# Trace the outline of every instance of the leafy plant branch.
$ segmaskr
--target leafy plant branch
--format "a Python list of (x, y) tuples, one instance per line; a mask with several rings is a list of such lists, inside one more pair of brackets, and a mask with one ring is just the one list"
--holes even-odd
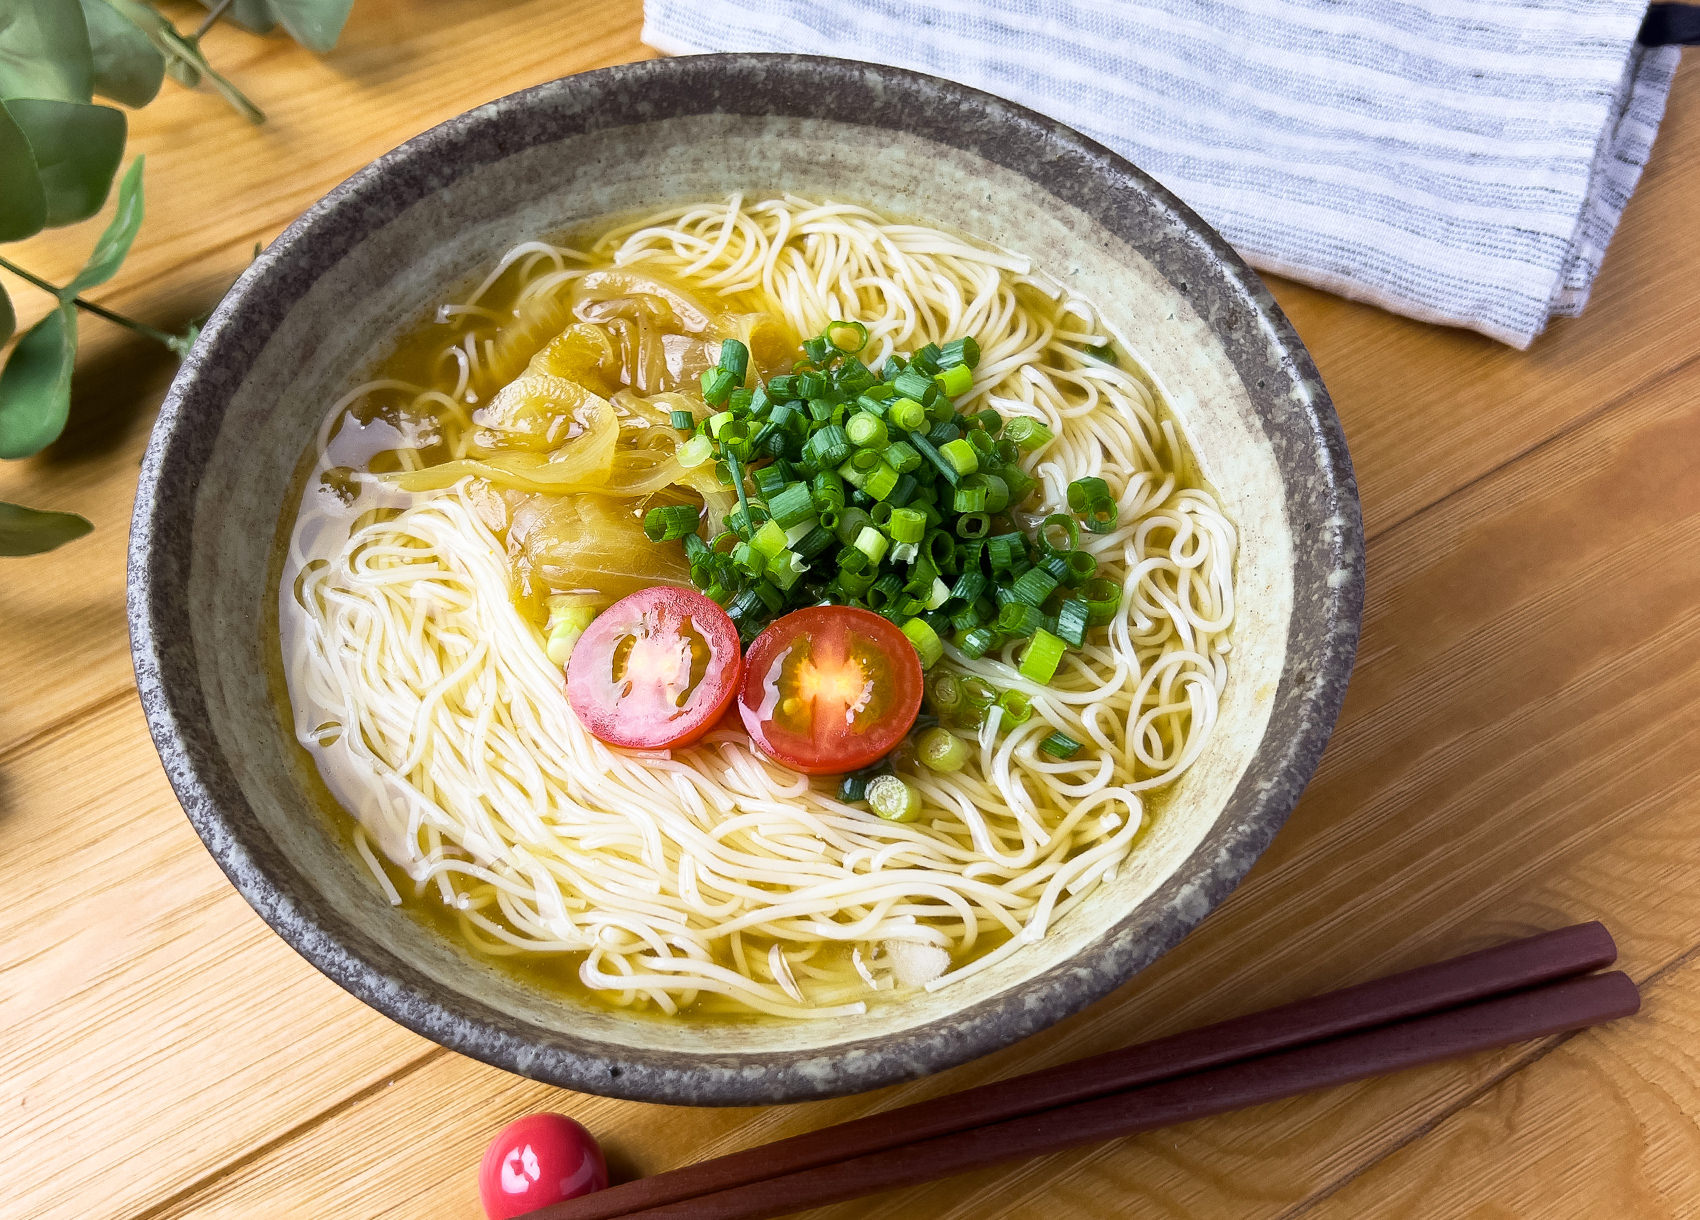
[[(22, 240), (43, 230), (85, 221), (103, 210), (123, 158), (128, 123), (124, 110), (94, 102), (96, 96), (136, 109), (155, 99), (166, 75), (190, 88), (206, 83), (252, 123), (264, 122), (264, 114), (206, 60), (200, 42), (224, 18), (262, 34), (279, 25), (304, 46), (322, 53), (335, 45), (353, 0), (202, 0), (211, 11), (192, 34), (186, 34), (144, 0), (7, 0), (0, 8), (0, 243)], [(69, 283), (59, 286), (2, 256), (0, 267), (54, 298), (53, 310), (18, 338), (0, 370), (0, 458), (17, 459), (36, 454), (60, 435), (67, 423), (78, 338), (78, 310), (131, 329), (185, 356), (198, 334), (197, 326), (175, 335), (92, 302), (83, 294), (112, 278), (124, 261), (143, 219), (142, 159), (137, 157), (118, 185), (115, 212), (83, 267)], [(0, 501), (0, 555), (40, 554), (90, 531), (90, 522), (75, 514), (36, 510)], [(17, 313), (0, 283), (0, 346), (13, 339)]]

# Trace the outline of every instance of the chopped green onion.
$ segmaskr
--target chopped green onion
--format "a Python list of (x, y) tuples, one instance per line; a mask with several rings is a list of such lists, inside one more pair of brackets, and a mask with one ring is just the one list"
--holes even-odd
[(868, 783), (868, 777), (860, 774), (844, 775), (839, 788), (838, 798), (842, 803), (858, 803), (864, 800)]
[(1014, 581), (1013, 590), (1017, 597), (1028, 604), (1035, 607), (1041, 606), (1059, 584), (1058, 580), (1041, 568), (1033, 568), (1025, 572)]
[(1013, 569), (1016, 557), (1024, 552), (1025, 538), (1018, 533), (1006, 533), (987, 538), (987, 558), (994, 572), (1007, 572)]
[(1080, 647), (1084, 644), (1085, 636), (1090, 620), (1090, 609), (1087, 602), (1079, 598), (1073, 598), (1063, 603), (1057, 614), (1056, 633), (1074, 647)]
[(1003, 432), (1004, 439), (1014, 442), (1023, 452), (1031, 452), (1054, 440), (1054, 435), (1047, 425), (1037, 419), (1027, 416), (1018, 416), (1006, 422)]
[(557, 666), (564, 668), (578, 639), (596, 617), (596, 610), (588, 606), (570, 606), (552, 610), (547, 629), (546, 652), (551, 662)]
[(940, 578), (935, 576), (927, 593), (925, 604), (928, 611), (938, 611), (950, 600), (950, 587)]
[(717, 367), (703, 371), (700, 378), (704, 399), (709, 405), (718, 408), (724, 406), (739, 379), (738, 375), (726, 368)]
[(1054, 676), (1067, 645), (1063, 639), (1041, 628), (1026, 649), (1019, 666), (1022, 675), (1035, 683), (1048, 684)]
[(935, 375), (934, 379), (944, 394), (954, 397), (965, 393), (972, 385), (972, 371), (965, 365), (959, 364), (948, 368)]
[(1037, 536), (1041, 548), (1046, 554), (1054, 553), (1067, 554), (1078, 546), (1080, 527), (1075, 518), (1059, 513), (1047, 516), (1041, 524)]
[(872, 527), (873, 523), (870, 513), (860, 508), (853, 507), (845, 510), (841, 516), (836, 532), (839, 541), (846, 546), (852, 546), (864, 528)]
[(901, 476), (881, 459), (876, 466), (867, 474), (862, 488), (876, 500), (886, 499), (897, 487)]
[(961, 479), (955, 468), (929, 440), (916, 430), (908, 438), (910, 444), (921, 452), (934, 466), (938, 468), (950, 485), (955, 486)]
[[(862, 352), (868, 340), (868, 332), (865, 325), (855, 321), (835, 320), (828, 323), (823, 336), (840, 352), (850, 354)], [(840, 330), (850, 330), (854, 336), (854, 344), (849, 345), (837, 336)]]
[(958, 518), (956, 528), (958, 535), (965, 540), (982, 540), (990, 533), (991, 521), (989, 514), (981, 511), (965, 513)]
[(822, 523), (818, 523), (810, 527), (807, 533), (793, 543), (792, 549), (805, 560), (813, 559), (831, 547), (835, 540), (833, 532)]
[(921, 811), (921, 799), (917, 790), (895, 775), (882, 775), (875, 778), (867, 785), (865, 798), (871, 810), (882, 819), (900, 823), (913, 822), (919, 818)]
[(849, 419), (845, 430), (851, 444), (859, 449), (882, 448), (886, 445), (888, 437), (885, 421), (873, 414), (866, 411), (859, 411)]
[(1010, 506), (1018, 506), (1025, 502), (1038, 484), (1039, 481), (1018, 467), (1006, 464), (1002, 469), (1001, 476), (1005, 481), (1008, 488)]
[(1095, 476), (1087, 476), (1076, 480), (1069, 485), (1067, 491), (1068, 508), (1077, 513), (1085, 512), (1093, 504), (1105, 502), (1114, 503), (1105, 479)]
[(851, 545), (866, 556), (871, 564), (877, 565), (884, 556), (888, 547), (888, 542), (885, 536), (870, 523), (862, 528)]
[(941, 367), (947, 368), (953, 365), (961, 364), (973, 370), (980, 361), (980, 348), (976, 340), (970, 335), (943, 345), (938, 361)]
[(1057, 758), (1065, 760), (1073, 758), (1082, 748), (1082, 743), (1061, 732), (1054, 732), (1041, 743), (1039, 748), (1042, 752)]
[(917, 760), (932, 771), (943, 773), (960, 771), (970, 759), (970, 749), (963, 739), (941, 727), (935, 726), (925, 730), (917, 736), (915, 747)]
[(926, 680), (926, 695), (935, 713), (941, 717), (947, 717), (955, 712), (965, 698), (962, 685), (956, 674), (947, 668), (934, 671)]
[(956, 472), (960, 476), (971, 474), (977, 470), (979, 465), (978, 457), (972, 445), (963, 439), (950, 440), (939, 446), (939, 452)]
[(727, 339), (722, 342), (718, 359), (718, 367), (732, 374), (736, 381), (742, 382), (746, 376), (749, 357), (749, 351), (745, 344), (735, 339)]
[(815, 504), (807, 486), (800, 481), (786, 484), (780, 491), (768, 497), (768, 506), (773, 522), (785, 530), (815, 515)]
[(918, 450), (905, 441), (897, 440), (887, 445), (883, 454), (884, 460), (901, 474), (908, 474), (917, 470), (921, 465), (923, 460)]
[(1109, 343), (1089, 346), (1082, 349), (1085, 354), (1099, 361), (1115, 366), (1119, 363), (1115, 350)]
[(920, 658), (923, 669), (928, 669), (943, 656), (943, 644), (932, 627), (920, 618), (913, 618), (902, 626), (903, 632), (915, 647)]
[(903, 372), (892, 381), (897, 395), (920, 402), (924, 406), (932, 402), (938, 391), (933, 379), (925, 373), (911, 368)]
[(983, 482), (972, 486), (966, 480), (954, 490), (952, 505), (955, 511), (960, 514), (975, 514), (984, 512), (987, 507), (987, 489)]
[(675, 457), (683, 469), (693, 469), (702, 465), (713, 456), (714, 446), (709, 437), (702, 435), (697, 435), (681, 443), (676, 450)]
[(798, 391), (797, 384), (799, 379), (795, 375), (786, 374), (771, 378), (766, 384), (766, 391), (772, 399), (786, 401), (793, 401), (801, 397)]
[(672, 410), (669, 416), (670, 424), (674, 429), (682, 431), (690, 431), (695, 428), (696, 420), (692, 412), (688, 410)]
[(1031, 636), (1042, 629), (1044, 616), (1036, 607), (1023, 601), (1013, 600), (1003, 604), (999, 610), (996, 625), (999, 631), (1005, 635), (1019, 637)]
[(1003, 711), (1003, 724), (1011, 727), (1026, 723), (1032, 716), (1031, 700), (1022, 692), (1013, 689), (1004, 691), (998, 698), (997, 704)]
[(923, 537), (926, 527), (926, 516), (917, 510), (906, 508), (897, 508), (891, 514), (887, 529), (893, 541), (901, 543), (919, 543)]
[(926, 413), (924, 405), (915, 399), (907, 397), (900, 397), (889, 403), (887, 411), (887, 419), (891, 426), (908, 431), (920, 430), (926, 422)]
[(775, 521), (769, 520), (761, 526), (751, 539), (751, 546), (765, 557), (771, 559), (787, 548), (788, 542), (784, 529)]
[(977, 659), (985, 655), (997, 642), (997, 633), (987, 627), (976, 627), (960, 634), (957, 640), (957, 645), (962, 652), (972, 659)]
[(781, 551), (768, 565), (764, 576), (781, 590), (788, 591), (795, 585), (807, 568), (807, 564), (794, 552), (788, 549)]
[(698, 509), (688, 505), (673, 505), (651, 508), (643, 520), (643, 528), (646, 535), (652, 542), (674, 541), (695, 533), (699, 519)]
[(755, 472), (753, 476), (758, 491), (764, 498), (770, 499), (786, 486), (788, 480), (777, 462)]
[(1095, 578), (1088, 581), (1082, 591), (1088, 606), (1090, 624), (1096, 626), (1112, 622), (1116, 616), (1122, 597), (1121, 586), (1105, 578)]
[(1069, 553), (1066, 559), (1067, 571), (1062, 578), (1064, 583), (1074, 586), (1079, 586), (1092, 577), (1097, 570), (1098, 560), (1087, 551), (1077, 550)]
[(989, 586), (989, 582), (985, 575), (976, 569), (970, 569), (961, 575), (951, 590), (951, 597), (971, 604), (984, 593)]

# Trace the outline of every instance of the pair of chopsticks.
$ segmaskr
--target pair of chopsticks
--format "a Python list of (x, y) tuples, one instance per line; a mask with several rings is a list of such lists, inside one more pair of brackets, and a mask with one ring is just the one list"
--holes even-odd
[(528, 1214), (525, 1220), (757, 1220), (1111, 1139), (1539, 1037), (1571, 1031), (1638, 1011), (1638, 989), (1625, 973), (1588, 974), (1615, 961), (1617, 946), (1597, 921), (1557, 930), (1232, 1020), (874, 1115), (613, 1187)]

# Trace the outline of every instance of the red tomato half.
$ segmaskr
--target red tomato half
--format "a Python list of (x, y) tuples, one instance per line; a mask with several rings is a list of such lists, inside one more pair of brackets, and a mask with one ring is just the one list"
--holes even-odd
[(748, 650), (739, 709), (747, 731), (762, 751), (783, 764), (806, 774), (838, 774), (863, 768), (892, 751), (916, 720), (923, 692), (923, 673), (915, 647), (897, 626), (868, 610), (839, 606), (819, 606), (799, 610), (779, 618), (757, 637)]
[(567, 667), (568, 699), (584, 727), (601, 740), (615, 746), (654, 749), (690, 744), (713, 727), (736, 693), (741, 673), (738, 634), (730, 618), (718, 605), (694, 590), (659, 585), (628, 596), (601, 613), (576, 642)]
[(604, 1156), (596, 1140), (581, 1124), (558, 1113), (537, 1113), (514, 1121), (497, 1134), (484, 1155), (479, 1174), (479, 1192), (489, 1220), (508, 1220), (550, 1205), (606, 1188), (608, 1177)]

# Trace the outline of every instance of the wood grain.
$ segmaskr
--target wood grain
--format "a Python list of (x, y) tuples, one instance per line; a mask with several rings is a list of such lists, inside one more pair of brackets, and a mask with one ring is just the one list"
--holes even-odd
[[(1683, 794), (1698, 769), (1689, 746), (1699, 738), (1700, 566), (1656, 562), (1700, 542), (1700, 474), (1686, 458), (1700, 443), (1700, 367), (1678, 374), (1386, 535), (1371, 547), (1373, 583), (1362, 671), (1328, 762), (1276, 847), (1228, 905), (1145, 977), (1081, 1018), (950, 1077), (889, 1091), (881, 1106), (1275, 1002), (1530, 929), (1600, 915), (1619, 933), (1626, 967), (1645, 978), (1684, 952), (1700, 919), (1700, 858), (1673, 850), (1692, 816)], [(889, 1217), (1111, 1215), (1128, 1206), (1141, 1216), (1281, 1216), (1303, 1208), (1363, 1164), (1398, 1146), (1540, 1053), (1537, 1047), (1507, 1051), (997, 1172), (982, 1173), (819, 1215)], [(184, 1200), (167, 1215), (261, 1214), (298, 1207), (358, 1178), (353, 1214), (457, 1215), (472, 1203), (468, 1166), (501, 1119), (549, 1105), (586, 1117), (632, 1168), (647, 1172), (866, 1111), (867, 1098), (753, 1115), (634, 1107), (545, 1090), (450, 1056), (428, 1066)], [(461, 1102), (438, 1114), (441, 1098), (490, 1097), (486, 1125), (470, 1123)], [(1613, 883), (1623, 873), (1657, 885)], [(444, 1155), (420, 1158), (421, 1141)]]
[[(1638, 977), (1657, 979), (1647, 1016), (1571, 1042), (1497, 1054), (830, 1211), (822, 1216), (930, 1217), (1695, 1214), (1695, 951), (1700, 932), (1700, 859), (1693, 850), (1700, 682), (1700, 258), (1692, 201), (1700, 183), (1700, 60), (1678, 77), (1663, 135), (1584, 318), (1562, 322), (1525, 354), (1282, 283), (1273, 285), (1327, 377), (1353, 447), (1372, 539), (1365, 642), (1344, 720), (1313, 788), (1246, 885), (1181, 948), (1107, 1002), (1037, 1039), (941, 1077), (864, 1097), (783, 1109), (714, 1111), (639, 1106), (551, 1091), (431, 1047), (346, 997), (271, 936), (226, 884), (175, 807), (134, 704), (123, 624), (123, 544), (139, 455), (172, 366), (162, 354), (100, 323), (87, 323), (70, 432), (40, 459), (0, 466), (0, 497), (87, 512), (97, 534), (56, 555), (5, 563), (0, 618), (12, 663), (0, 669), (0, 1022), (0, 1168), (10, 1170), (2, 1216), (471, 1216), (476, 1155), (502, 1121), (534, 1108), (570, 1109), (603, 1135), (624, 1172), (650, 1171), (940, 1091), (1270, 1004), (1573, 918), (1606, 917)], [(101, 299), (158, 324), (174, 325), (213, 303), (252, 252), (335, 182), (406, 137), (480, 101), (571, 71), (641, 55), (637, 0), (361, 0), (339, 51), (321, 61), (279, 40), (216, 29), (207, 48), (273, 117), (252, 130), (213, 99), (171, 87), (133, 122), (133, 149), (148, 153), (149, 219), (130, 262)], [(86, 225), (25, 244), (17, 257), (52, 278), (69, 276), (94, 236)], [(101, 1174), (86, 1173), (89, 1131), (102, 1139)], [(1569, 1179), (1555, 1149), (1585, 1144)], [(43, 302), (15, 290), (26, 322)]]
[(1694, 1215), (1700, 1187), (1700, 959), (1691, 954), (1660, 974), (1646, 990), (1640, 1019), (1581, 1034), (1453, 1116), (1433, 1132), (1359, 1174), (1312, 1210), (1316, 1220), (1347, 1220), (1370, 1213), (1388, 1217), (1448, 1216), (1597, 1218), (1617, 1216), (1677, 1220)]

